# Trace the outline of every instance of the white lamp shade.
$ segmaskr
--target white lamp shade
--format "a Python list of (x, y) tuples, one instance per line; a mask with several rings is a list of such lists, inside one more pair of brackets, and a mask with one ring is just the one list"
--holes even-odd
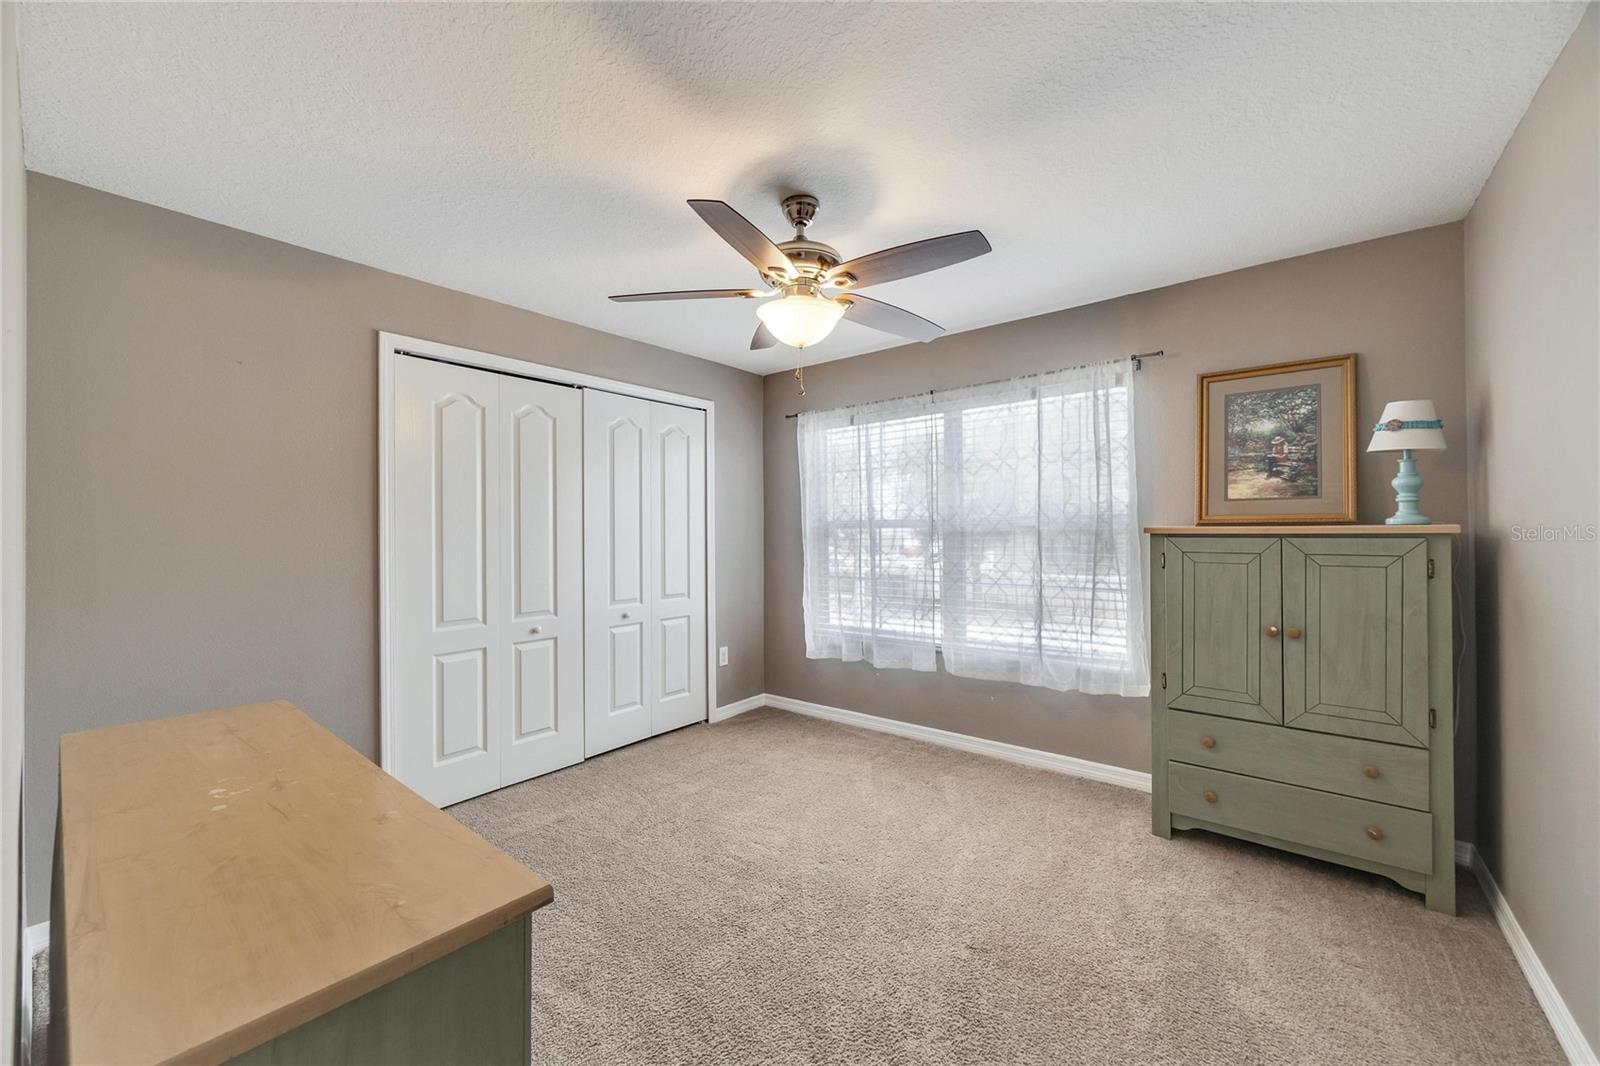
[(792, 293), (779, 299), (764, 302), (757, 307), (757, 314), (767, 328), (780, 342), (795, 348), (803, 348), (818, 343), (829, 335), (846, 310), (846, 306), (839, 302), (819, 296), (802, 293)]
[(1411, 450), (1445, 450), (1447, 446), (1443, 431), (1443, 422), (1438, 418), (1432, 400), (1407, 400), (1387, 403), (1375, 427), (1367, 452)]

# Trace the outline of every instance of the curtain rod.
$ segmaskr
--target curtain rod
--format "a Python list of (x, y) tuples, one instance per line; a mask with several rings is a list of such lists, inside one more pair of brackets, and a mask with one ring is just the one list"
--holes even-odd
[[(1111, 359), (1107, 362), (1132, 361), (1135, 371), (1142, 369), (1142, 360), (1162, 357), (1166, 355), (1163, 349), (1127, 356), (1120, 360)], [(952, 386), (949, 388), (973, 388), (1015, 380), (1019, 378), (1005, 378), (976, 383), (969, 385)], [(893, 399), (902, 399), (920, 395), (934, 395), (938, 390), (924, 390), (926, 391), (888, 398), (882, 401), (864, 401), (869, 403), (886, 402)], [(1056, 373), (1056, 369), (1028, 375), (1021, 375), (1020, 377), (1040, 376), (1046, 373)], [(799, 412), (784, 415), (784, 420), (798, 419)], [(1082, 366), (1089, 366), (1094, 364), (1086, 363), (1060, 369), (1076, 369)]]

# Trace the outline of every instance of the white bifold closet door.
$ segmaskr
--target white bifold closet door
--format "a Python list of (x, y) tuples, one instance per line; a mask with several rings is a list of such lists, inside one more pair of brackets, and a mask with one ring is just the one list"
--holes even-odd
[(704, 412), (590, 389), (585, 391), (586, 754), (592, 755), (706, 718), (707, 712), (705, 562), (705, 429)]
[(583, 758), (582, 417), (582, 395), (575, 389), (405, 356), (395, 361), (392, 488), (390, 713), (395, 717), (394, 773), (433, 802), (444, 805), (579, 761)]

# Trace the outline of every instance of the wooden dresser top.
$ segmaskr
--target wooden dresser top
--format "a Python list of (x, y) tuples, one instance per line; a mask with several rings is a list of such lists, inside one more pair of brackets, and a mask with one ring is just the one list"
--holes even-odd
[(1418, 536), (1433, 534), (1459, 534), (1463, 531), (1458, 523), (1433, 523), (1422, 525), (1365, 525), (1343, 524), (1301, 525), (1269, 525), (1221, 524), (1198, 526), (1144, 526), (1144, 533), (1155, 535), (1266, 535), (1270, 536), (1385, 535)]
[(73, 734), (61, 740), (58, 934), (63, 935), (70, 1061), (217, 1062), (254, 1047), (483, 936), (552, 900), (552, 885), (390, 777), (289, 703), (280, 700)]

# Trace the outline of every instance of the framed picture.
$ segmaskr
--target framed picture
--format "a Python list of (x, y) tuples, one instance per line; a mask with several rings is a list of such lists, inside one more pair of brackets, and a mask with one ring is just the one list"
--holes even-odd
[(1354, 522), (1356, 515), (1355, 354), (1199, 375), (1197, 387), (1197, 524), (1274, 524)]

